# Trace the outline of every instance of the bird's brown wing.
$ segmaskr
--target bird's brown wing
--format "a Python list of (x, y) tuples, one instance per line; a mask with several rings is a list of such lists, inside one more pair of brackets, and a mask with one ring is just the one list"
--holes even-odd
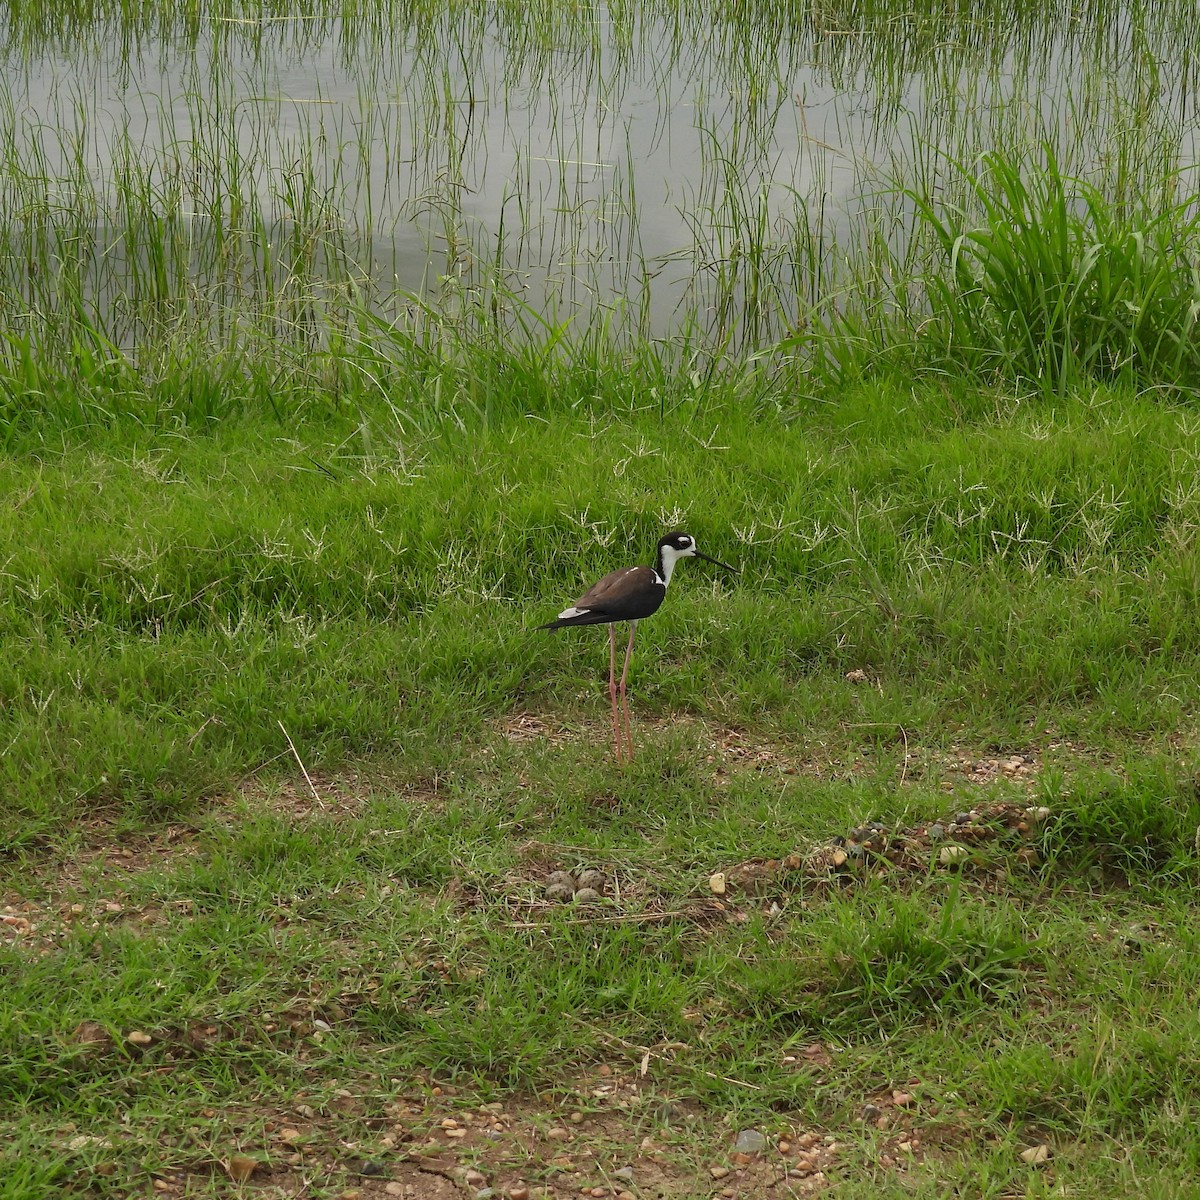
[(636, 567), (614, 571), (603, 577), (590, 588), (569, 608), (563, 611), (555, 620), (537, 627), (552, 630), (568, 626), (578, 626), (639, 620), (655, 612), (665, 596), (665, 586), (652, 569), (647, 567)]
[(575, 601), (574, 607), (578, 609), (605, 610), (615, 597), (621, 593), (621, 585), (628, 587), (650, 585), (657, 579), (654, 572), (650, 567), (640, 566), (638, 567), (619, 569), (604, 576)]

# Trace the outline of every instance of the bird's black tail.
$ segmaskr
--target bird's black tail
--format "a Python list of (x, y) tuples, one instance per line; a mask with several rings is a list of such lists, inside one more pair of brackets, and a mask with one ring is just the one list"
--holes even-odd
[(535, 631), (547, 630), (552, 632), (564, 627), (582, 626), (613, 623), (613, 617), (608, 614), (593, 612), (583, 612), (571, 617), (563, 618), (557, 618), (550, 622), (535, 627)]

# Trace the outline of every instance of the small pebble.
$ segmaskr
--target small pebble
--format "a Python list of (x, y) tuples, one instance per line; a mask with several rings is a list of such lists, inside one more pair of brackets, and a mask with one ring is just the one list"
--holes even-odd
[(901, 1090), (894, 1090), (892, 1094), (892, 1099), (894, 1104), (899, 1107), (906, 1107), (912, 1103), (912, 1095)]
[(970, 852), (966, 847), (952, 844), (943, 846), (939, 853), (939, 861), (943, 866), (959, 865), (970, 857)]
[(563, 1140), (569, 1136), (568, 1130), (560, 1125), (547, 1129), (546, 1137), (552, 1140)]
[(764, 1134), (754, 1129), (745, 1129), (738, 1133), (734, 1148), (735, 1153), (751, 1154), (758, 1153), (766, 1148), (767, 1140)]
[(970, 823), (973, 818), (973, 813), (964, 811), (956, 814), (954, 820), (956, 824), (962, 825)]
[(941, 840), (945, 835), (945, 827), (940, 823), (936, 823), (928, 827), (927, 832), (927, 836), (932, 840)]
[(575, 1124), (579, 1124), (583, 1122), (584, 1116), (582, 1112), (576, 1111), (569, 1114), (569, 1120)]
[(721, 1166), (714, 1166), (710, 1168), (710, 1175), (715, 1180), (719, 1180), (727, 1177), (730, 1173), (728, 1168)]
[(635, 1174), (633, 1166), (626, 1166), (612, 1172), (613, 1178), (624, 1181), (633, 1181)]
[(1020, 1156), (1023, 1162), (1030, 1165), (1037, 1165), (1046, 1162), (1050, 1157), (1050, 1149), (1048, 1145), (1044, 1144), (1039, 1144), (1028, 1148), (1021, 1152)]
[(883, 1115), (883, 1110), (877, 1105), (873, 1103), (868, 1103), (864, 1105), (862, 1112), (862, 1120), (869, 1122), (873, 1122)]
[(522, 1185), (518, 1185), (508, 1189), (508, 1196), (509, 1200), (529, 1200), (530, 1192), (528, 1186)]
[(726, 875), (721, 872), (716, 872), (709, 877), (708, 884), (711, 892), (716, 895), (724, 895), (727, 890), (727, 884)]

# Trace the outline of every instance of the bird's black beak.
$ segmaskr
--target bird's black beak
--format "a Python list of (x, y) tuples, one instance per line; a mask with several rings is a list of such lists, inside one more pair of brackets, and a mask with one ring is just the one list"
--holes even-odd
[(698, 551), (694, 551), (694, 556), (709, 562), (735, 574), (739, 573), (737, 569)]

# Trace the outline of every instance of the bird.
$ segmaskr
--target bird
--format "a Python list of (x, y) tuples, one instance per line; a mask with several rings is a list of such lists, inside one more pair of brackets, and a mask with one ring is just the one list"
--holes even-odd
[[(655, 565), (617, 569), (599, 580), (556, 618), (535, 628), (554, 632), (563, 627), (608, 624), (610, 634), (610, 675), (609, 688), (616, 760), (620, 763), (623, 753), (618, 704), (619, 695), (624, 717), (624, 729), (628, 760), (632, 762), (633, 746), (626, 692), (626, 681), (638, 622), (656, 612), (664, 600), (676, 563), (683, 557), (697, 557), (736, 574), (736, 569), (699, 551), (694, 537), (682, 530), (665, 533), (658, 541)], [(616, 622), (630, 623), (629, 639), (619, 686), (616, 679)]]

